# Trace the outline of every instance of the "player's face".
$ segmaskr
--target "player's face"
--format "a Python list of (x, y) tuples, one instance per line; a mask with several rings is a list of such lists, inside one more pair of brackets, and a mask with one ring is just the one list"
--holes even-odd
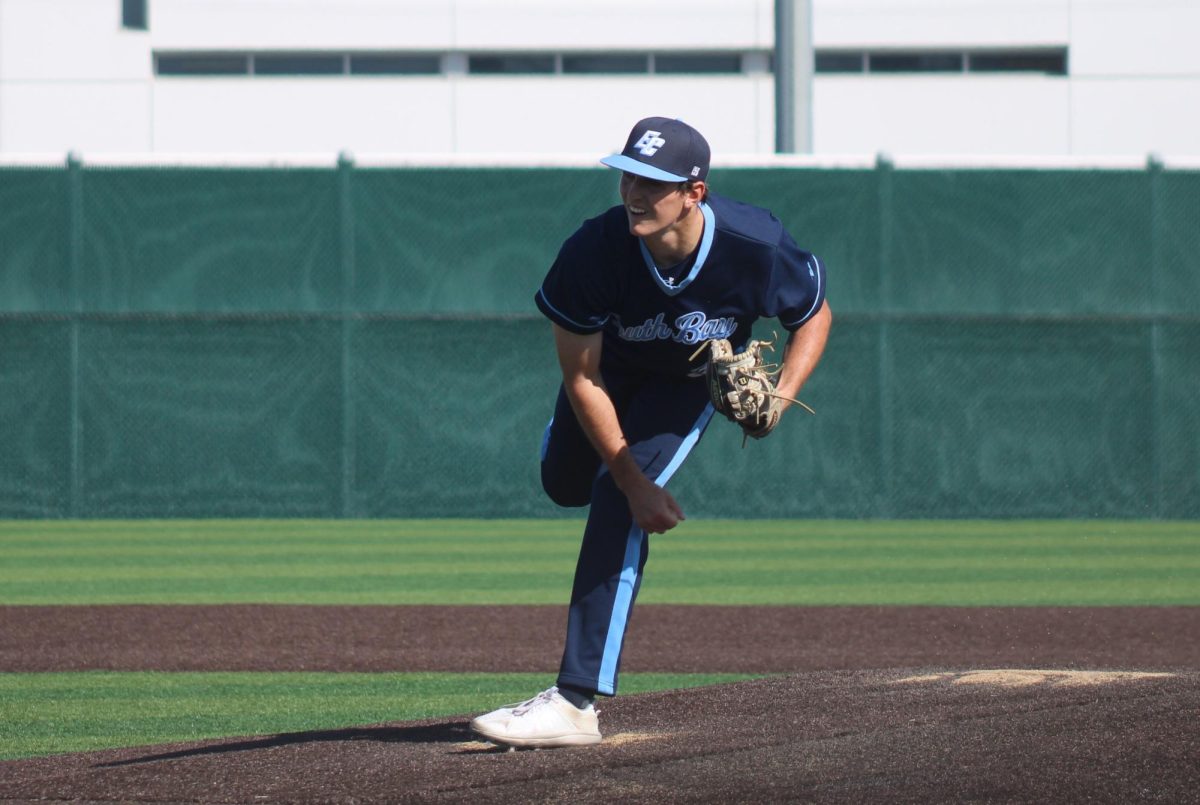
[(624, 172), (621, 177), (619, 190), (629, 222), (630, 232), (638, 237), (645, 237), (659, 233), (681, 221), (690, 209), (684, 183), (654, 180)]

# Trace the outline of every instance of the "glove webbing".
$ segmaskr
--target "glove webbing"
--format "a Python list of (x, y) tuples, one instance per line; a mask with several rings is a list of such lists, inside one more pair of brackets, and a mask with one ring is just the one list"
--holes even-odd
[[(765, 347), (773, 352), (775, 340), (770, 341), (751, 341), (741, 353), (737, 353), (730, 359), (721, 361), (719, 372), (725, 375), (733, 374), (732, 370), (753, 369), (759, 369), (769, 376), (777, 376), (782, 370), (782, 366), (772, 363), (760, 363), (760, 350)], [(811, 414), (816, 415), (815, 410), (800, 400), (763, 389), (758, 389), (753, 392), (788, 401), (798, 405)], [(710, 347), (718, 339), (713, 339), (702, 343), (700, 347), (690, 356), (689, 360), (693, 360), (706, 348)]]

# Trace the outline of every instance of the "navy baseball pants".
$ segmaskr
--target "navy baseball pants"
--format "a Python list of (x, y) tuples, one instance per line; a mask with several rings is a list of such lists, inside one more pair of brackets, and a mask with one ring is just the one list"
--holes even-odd
[[(580, 426), (564, 390), (560, 389), (553, 418), (546, 429), (542, 447), (541, 474), (543, 486), (550, 498), (563, 507), (591, 506), (577, 563), (569, 611), (566, 642), (557, 683), (610, 696), (616, 694), (621, 652), (628, 621), (637, 595), (648, 554), (648, 535), (634, 523), (627, 503)], [(703, 378), (665, 378), (604, 370), (603, 377), (634, 459), (649, 479), (664, 487), (700, 438), (713, 413)]]

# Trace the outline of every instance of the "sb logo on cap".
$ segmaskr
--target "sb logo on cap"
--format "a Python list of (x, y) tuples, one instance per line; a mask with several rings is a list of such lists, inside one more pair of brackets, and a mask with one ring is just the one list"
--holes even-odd
[(661, 132), (651, 130), (647, 130), (637, 142), (632, 146), (645, 156), (652, 156), (667, 142), (660, 135)]

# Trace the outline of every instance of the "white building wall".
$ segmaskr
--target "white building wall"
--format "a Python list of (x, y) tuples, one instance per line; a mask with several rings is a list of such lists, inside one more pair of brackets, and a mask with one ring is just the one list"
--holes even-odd
[(0, 0), (0, 151), (64, 152), (73, 148), (83, 151), (147, 151), (152, 149), (151, 126), (153, 111), (151, 100), (150, 39), (146, 33), (121, 30), (119, 3), (105, 0)]
[(420, 77), (397, 81), (362, 78), (299, 79), (265, 78), (219, 82), (195, 78), (158, 82), (153, 91), (155, 151), (168, 153), (225, 152), (256, 154), (295, 152), (409, 153), (427, 155), (500, 153), (530, 157), (607, 152), (621, 145), (632, 121), (657, 113), (681, 117), (704, 131), (715, 151), (730, 154), (770, 153), (773, 146), (772, 111), (769, 104), (770, 78), (723, 77), (701, 81), (690, 79), (626, 79), (622, 81), (581, 77), (516, 78), (491, 76), (475, 78)]
[(1070, 92), (1067, 80), (1042, 77), (953, 76), (937, 77), (825, 77), (814, 82), (814, 151), (827, 154), (834, 153), (1064, 155), (1071, 153)]
[(1072, 76), (1092, 80), (1107, 78), (1200, 78), (1200, 4), (1194, 0), (1142, 0), (1138, 2), (1106, 0), (1073, 0), (1071, 18)]
[(609, 0), (605, 2), (565, 2), (561, 0), (458, 0), (456, 25), (457, 45), (463, 48), (546, 48), (591, 49), (599, 45), (603, 49), (736, 47), (735, 48), (771, 47), (773, 40), (773, 0), (655, 0)]
[(1070, 114), (1071, 130), (1071, 153), (1083, 155), (1137, 153), (1157, 153), (1161, 155), (1200, 155), (1200, 78), (1164, 78), (1154, 80), (1111, 78), (1100, 80), (1081, 80), (1072, 82)]
[(650, 47), (770, 47), (773, 42), (773, 0), (609, 0), (327, 0), (151, 0), (150, 26), (156, 47), (178, 49), (310, 48), (521, 49), (626, 49)]
[(154, 150), (166, 153), (189, 153), (200, 152), (262, 154), (285, 152), (376, 152), (381, 151), (454, 152), (452, 97), (447, 80), (433, 76), (397, 81), (330, 77), (321, 79), (265, 78), (220, 81), (186, 78), (158, 82), (154, 89)]
[(816, 45), (833, 48), (871, 47), (888, 48), (984, 46), (1049, 46), (1065, 44), (1069, 38), (1070, 6), (1082, 0), (813, 0), (813, 35)]
[(703, 79), (676, 77), (632, 77), (619, 80), (564, 76), (539, 79), (490, 77), (460, 80), (456, 85), (457, 115), (454, 125), (457, 150), (470, 153), (501, 152), (533, 155), (552, 153), (600, 154), (621, 148), (632, 123), (646, 116), (664, 115), (682, 118), (704, 132), (715, 153), (770, 153), (773, 149), (773, 109), (762, 106), (759, 85), (772, 85), (769, 77), (716, 76)]
[(1110, 0), (1075, 0), (1072, 13), (1071, 100), (1071, 150), (1077, 154), (1152, 152), (1167, 154), (1200, 154), (1200, 1), (1191, 0), (1144, 0), (1140, 2), (1114, 2)]
[(120, 3), (106, 0), (0, 0), (0, 79), (6, 82), (17, 81), (73, 82), (83, 80), (103, 82), (144, 80), (149, 77), (150, 39), (146, 33), (121, 29)]
[(815, 0), (814, 38), (817, 48), (963, 48), (1068, 46), (1070, 76), (818, 76), (814, 84), (814, 147), (817, 153), (875, 151), (918, 154), (961, 153), (1032, 155), (1200, 154), (1200, 46), (1200, 3), (1192, 0), (926, 0)]
[(156, 48), (173, 50), (318, 49), (386, 49), (421, 48), (442, 49), (453, 45), (456, 3), (434, 0), (321, 0), (317, 3), (298, 0), (150, 0), (149, 25)]
[[(706, 132), (718, 156), (768, 155), (774, 146), (773, 79), (766, 71), (720, 76), (480, 76), (457, 71), (435, 76), (226, 77), (222, 78), (155, 77), (152, 68), (153, 51), (419, 50), (430, 52), (732, 50), (766, 53), (773, 47), (773, 0), (573, 0), (151, 0), (147, 33), (121, 29), (119, 0), (0, 0), (0, 153), (86, 153), (352, 153), (590, 155), (618, 147), (632, 120), (651, 114), (682, 116)], [(1019, 155), (1200, 154), (1200, 3), (1190, 0), (813, 0), (813, 39), (818, 49), (1069, 47), (1069, 75), (817, 75), (813, 89), (814, 150), (819, 154), (1008, 154)]]

